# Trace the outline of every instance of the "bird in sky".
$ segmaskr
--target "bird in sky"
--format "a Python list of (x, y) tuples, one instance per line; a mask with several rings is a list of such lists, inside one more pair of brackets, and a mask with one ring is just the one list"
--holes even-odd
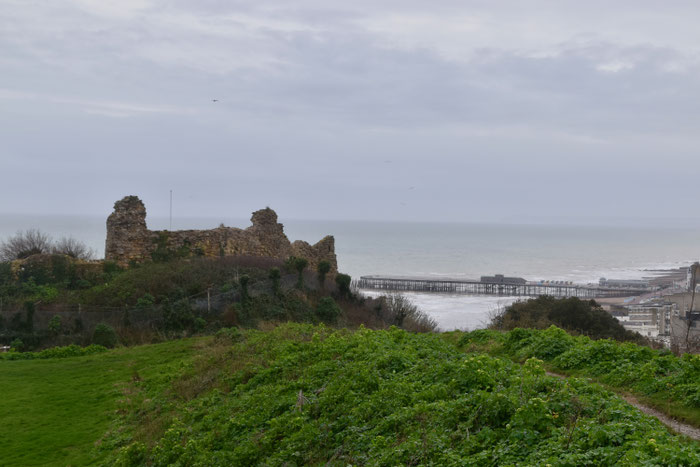
[(218, 102), (218, 99), (212, 99), (212, 102)]

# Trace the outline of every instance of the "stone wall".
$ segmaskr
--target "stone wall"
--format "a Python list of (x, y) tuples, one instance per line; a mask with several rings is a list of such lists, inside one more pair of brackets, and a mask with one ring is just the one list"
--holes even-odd
[(334, 236), (327, 236), (314, 245), (298, 240), (291, 243), (284, 232), (283, 225), (277, 222), (277, 215), (272, 209), (267, 208), (254, 212), (251, 218), (252, 225), (245, 229), (221, 226), (212, 230), (149, 231), (146, 225), (146, 210), (142, 201), (136, 196), (128, 196), (115, 203), (113, 213), (107, 218), (107, 232), (105, 254), (105, 259), (117, 262), (120, 266), (126, 266), (132, 262), (141, 262), (149, 260), (156, 254), (163, 251), (173, 252), (182, 256), (197, 255), (212, 257), (225, 256), (256, 256), (286, 259), (291, 256), (303, 257), (309, 261), (309, 268), (315, 269), (319, 262), (324, 260), (330, 262), (332, 274), (337, 272), (337, 262), (334, 247)]

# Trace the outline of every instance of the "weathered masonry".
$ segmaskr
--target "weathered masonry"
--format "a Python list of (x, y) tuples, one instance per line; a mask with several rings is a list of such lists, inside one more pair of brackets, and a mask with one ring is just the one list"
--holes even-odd
[(337, 263), (334, 246), (334, 236), (327, 236), (314, 245), (298, 240), (292, 243), (284, 233), (283, 225), (277, 222), (277, 215), (270, 207), (252, 213), (250, 228), (242, 229), (222, 226), (209, 230), (153, 231), (148, 229), (146, 223), (146, 209), (142, 201), (136, 196), (128, 196), (115, 203), (113, 213), (107, 218), (107, 232), (105, 252), (105, 259), (117, 262), (123, 267), (132, 262), (142, 262), (151, 259), (158, 249), (170, 251), (185, 252), (207, 257), (228, 256), (255, 256), (285, 259), (291, 256), (302, 257), (308, 259), (310, 268), (314, 268), (322, 261), (328, 261), (331, 265), (331, 272), (337, 272)]

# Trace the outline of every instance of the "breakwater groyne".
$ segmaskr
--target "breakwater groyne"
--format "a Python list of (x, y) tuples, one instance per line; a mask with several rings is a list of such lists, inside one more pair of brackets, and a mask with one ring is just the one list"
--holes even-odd
[(621, 288), (569, 283), (561, 282), (541, 281), (535, 282), (517, 278), (506, 278), (502, 276), (484, 277), (479, 280), (401, 276), (379, 276), (371, 275), (362, 277), (354, 283), (359, 289), (380, 290), (391, 292), (420, 292), (454, 294), (490, 295), (524, 297), (535, 297), (545, 295), (557, 297), (604, 298), (637, 296), (651, 291), (650, 287), (629, 287)]

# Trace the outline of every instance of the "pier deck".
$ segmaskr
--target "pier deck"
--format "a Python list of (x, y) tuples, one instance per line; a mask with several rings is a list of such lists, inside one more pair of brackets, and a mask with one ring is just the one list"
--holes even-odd
[(455, 294), (489, 295), (523, 297), (535, 297), (545, 295), (563, 298), (567, 297), (592, 298), (604, 298), (637, 296), (652, 291), (648, 288), (613, 288), (579, 284), (561, 284), (538, 282), (527, 282), (523, 284), (514, 284), (495, 282), (486, 282), (478, 280), (447, 278), (432, 278), (401, 276), (363, 276), (355, 283), (359, 289), (381, 290), (395, 292), (421, 292)]

